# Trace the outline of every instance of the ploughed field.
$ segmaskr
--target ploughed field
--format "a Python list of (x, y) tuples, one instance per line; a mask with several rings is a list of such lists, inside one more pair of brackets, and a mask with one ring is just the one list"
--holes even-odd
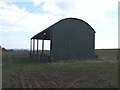
[[(113, 49), (109, 50), (95, 50), (97, 56), (98, 54), (98, 58), (95, 60), (83, 60), (67, 61), (62, 61), (54, 63), (39, 63), (37, 59), (29, 57), (29, 52), (27, 51), (21, 51), (7, 52), (3, 52), (2, 56), (2, 76), (3, 88), (118, 88), (118, 63), (117, 56), (118, 50), (116, 49)], [(49, 51), (44, 52), (48, 54), (49, 54)], [(10, 59), (11, 61), (8, 60)]]

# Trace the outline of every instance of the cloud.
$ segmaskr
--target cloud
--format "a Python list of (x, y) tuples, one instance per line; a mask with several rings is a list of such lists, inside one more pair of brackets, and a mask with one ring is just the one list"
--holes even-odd
[[(9, 3), (9, 4), (5, 2), (1, 1), (0, 2), (0, 13), (1, 11), (0, 16), (0, 45), (1, 45), (7, 48), (29, 48), (29, 41), (32, 36), (48, 27), (58, 21), (64, 17), (60, 16), (56, 16), (49, 13), (43, 14), (45, 15), (38, 13), (40, 14), (34, 13), (30, 13), (24, 8), (26, 7), (20, 8), (16, 5), (12, 3)], [(46, 41), (47, 44), (45, 45), (45, 49), (49, 49), (48, 41)], [(17, 42), (17, 46), (16, 44)]]
[[(2, 25), (2, 29), (1, 27), (0, 31), (8, 32), (6, 31), (21, 31), (27, 30), (29, 31), (40, 30), (44, 29), (49, 26), (53, 24), (57, 21), (63, 18), (68, 17), (74, 17), (82, 19), (88, 22), (91, 20), (95, 20), (100, 24), (112, 23), (117, 22), (117, 18), (109, 18), (105, 17), (105, 12), (108, 11), (113, 11), (117, 9), (117, 0), (116, 1), (112, 0), (98, 0), (100, 1), (94, 0), (75, 0), (77, 1), (69, 0), (48, 0), (43, 4), (43, 8), (45, 12), (46, 10), (46, 14), (42, 15), (43, 14), (37, 14), (33, 13), (29, 14), (29, 13), (24, 7), (20, 9), (19, 7), (13, 4), (11, 4), (9, 5), (4, 2), (0, 1), (0, 22), (0, 28)], [(36, 6), (45, 1), (46, 0), (34, 0), (34, 3)], [(22, 19), (20, 19), (26, 15), (27, 15), (28, 13), (29, 15)], [(16, 24), (11, 27), (12, 23), (13, 25), (14, 23)], [(92, 24), (91, 21), (90, 23)]]
[[(86, 21), (90, 20), (94, 20), (101, 21), (101, 19), (105, 20), (101, 23), (104, 23), (104, 21), (109, 23), (114, 22), (116, 21), (117, 23), (117, 17), (116, 20), (113, 20), (110, 18), (105, 17), (105, 13), (108, 11), (112, 11), (111, 12), (116, 10), (118, 6), (118, 1), (120, 0), (47, 0), (45, 4), (43, 6), (44, 10), (49, 12), (53, 14), (54, 15), (60, 15), (60, 14), (65, 16), (66, 17), (74, 17), (86, 20)], [(40, 2), (37, 1), (42, 1), (43, 0), (34, 0), (34, 3), (37, 3), (38, 2), (39, 5)]]
[(33, 2), (33, 0), (0, 0), (3, 2)]
[(40, 4), (41, 3), (45, 2), (47, 0), (34, 0), (34, 5), (36, 6)]
[(1, 23), (0, 21), (0, 26), (2, 26), (0, 30), (1, 31), (5, 32), (12, 31), (33, 31), (38, 30), (36, 31), (42, 30), (51, 25), (62, 18), (61, 16), (54, 16), (50, 14), (44, 14), (46, 15), (41, 14), (29, 13), (24, 7), (20, 9), (19, 7), (13, 4), (9, 5), (4, 2), (0, 1), (0, 19)]

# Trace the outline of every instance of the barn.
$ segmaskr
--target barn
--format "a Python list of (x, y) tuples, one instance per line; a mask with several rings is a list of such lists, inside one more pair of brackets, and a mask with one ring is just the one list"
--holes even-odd
[[(95, 32), (93, 28), (86, 22), (80, 19), (74, 18), (66, 18), (64, 19), (63, 19), (54, 24), (37, 34), (31, 38), (30, 55), (30, 56), (39, 55), (38, 51), (39, 45), (39, 40), (42, 40), (42, 55), (44, 52), (44, 40), (50, 40), (50, 60), (54, 62), (54, 61), (67, 60), (78, 60), (82, 58), (92, 58), (96, 55), (94, 55), (95, 45)], [(35, 40), (37, 40), (37, 49), (35, 54), (35, 52)]]

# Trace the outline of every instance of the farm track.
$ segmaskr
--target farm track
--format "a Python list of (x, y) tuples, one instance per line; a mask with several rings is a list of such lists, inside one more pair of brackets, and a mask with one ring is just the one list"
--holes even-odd
[[(16, 88), (65, 88), (63, 87), (68, 88), (85, 88), (87, 84), (85, 86), (85, 82), (93, 83), (93, 85), (87, 87), (100, 87), (98, 86), (106, 87), (106, 84), (108, 88), (109, 84), (109, 81), (105, 80), (106, 79), (102, 76), (101, 72), (95, 71), (87, 71), (73, 70), (67, 69), (69, 70), (60, 69), (62, 70), (53, 70), (49, 69), (51, 70), (45, 70), (29, 71), (19, 71), (19, 76), (16, 76), (12, 75), (11, 77), (11, 81), (6, 83), (5, 87)], [(92, 78), (94, 78), (93, 80), (96, 80), (94, 81), (89, 81), (91, 80), (86, 79), (86, 77), (91, 79), (92, 80)]]

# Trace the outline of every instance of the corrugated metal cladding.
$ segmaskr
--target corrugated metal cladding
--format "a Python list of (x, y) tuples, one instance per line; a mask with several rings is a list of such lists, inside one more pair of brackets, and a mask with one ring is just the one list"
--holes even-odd
[(85, 58), (89, 58), (94, 57), (95, 36), (95, 32), (91, 26), (85, 22), (81, 20), (75, 19), (71, 19), (73, 18), (69, 19), (63, 20), (55, 24), (51, 29), (51, 44), (52, 42), (51, 49), (52, 47), (51, 54), (51, 60), (55, 61), (62, 60), (78, 59)]

